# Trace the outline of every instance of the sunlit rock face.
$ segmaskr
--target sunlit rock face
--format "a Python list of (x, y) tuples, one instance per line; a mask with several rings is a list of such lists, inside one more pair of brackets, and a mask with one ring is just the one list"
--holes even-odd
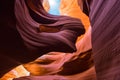
[(29, 74), (29, 72), (21, 65), (19, 66), (14, 69), (10, 71), (1, 78), (0, 79), (1, 80), (13, 80), (13, 78), (21, 77), (24, 76), (28, 76)]
[(77, 0), (69, 0), (71, 1), (67, 0), (61, 0), (60, 9), (60, 14), (63, 15), (69, 16), (81, 19), (83, 23), (84, 24), (86, 29), (87, 29), (90, 24), (89, 21), (88, 17), (84, 14), (80, 8), (80, 6), (78, 6), (78, 4)]
[[(89, 25), (90, 27), (90, 24), (88, 16), (85, 15), (80, 8), (80, 6), (79, 6), (77, 1), (79, 0), (69, 0), (71, 1), (67, 0), (61, 0), (60, 9), (60, 14), (62, 15), (71, 16), (72, 17), (79, 18), (82, 22), (87, 32)], [(79, 37), (78, 40), (79, 41), (83, 36), (83, 35)]]
[(44, 9), (48, 12), (50, 8), (50, 6), (48, 0), (43, 0), (43, 5)]

